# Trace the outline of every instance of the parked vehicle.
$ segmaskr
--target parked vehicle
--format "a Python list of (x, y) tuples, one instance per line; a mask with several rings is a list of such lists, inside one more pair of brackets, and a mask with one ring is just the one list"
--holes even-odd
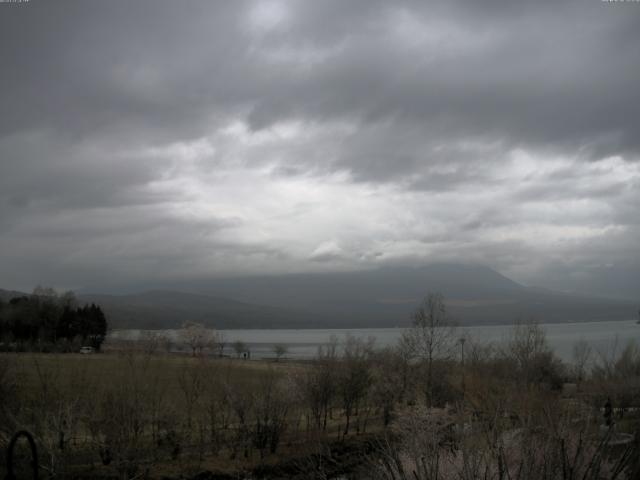
[(95, 350), (93, 347), (89, 346), (84, 346), (80, 348), (80, 353), (83, 354), (92, 354), (96, 351)]

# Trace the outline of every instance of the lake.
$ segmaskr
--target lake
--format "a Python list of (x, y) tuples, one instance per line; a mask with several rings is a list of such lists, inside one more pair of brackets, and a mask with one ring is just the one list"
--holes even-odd
[[(375, 337), (377, 346), (382, 347), (395, 344), (403, 332), (402, 328), (359, 328), (357, 329), (262, 329), (220, 330), (227, 344), (226, 353), (232, 355), (231, 343), (238, 340), (244, 342), (250, 350), (252, 358), (274, 358), (273, 346), (280, 343), (288, 347), (286, 358), (304, 359), (314, 357), (319, 346), (327, 343), (332, 336), (336, 336), (340, 341), (347, 335), (366, 338)], [(609, 355), (613, 352), (620, 352), (628, 342), (632, 340), (640, 344), (640, 326), (634, 320), (622, 321), (552, 324), (540, 324), (545, 330), (548, 342), (559, 357), (566, 361), (571, 361), (573, 344), (580, 340), (586, 341), (592, 348), (595, 354)], [(473, 340), (484, 343), (505, 343), (512, 331), (513, 325), (495, 325), (491, 326), (471, 326), (459, 327), (458, 336), (464, 335)], [(140, 330), (114, 330), (108, 337), (118, 340), (134, 340), (140, 338), (144, 331)], [(178, 338), (177, 330), (162, 330), (157, 332), (174, 339)]]

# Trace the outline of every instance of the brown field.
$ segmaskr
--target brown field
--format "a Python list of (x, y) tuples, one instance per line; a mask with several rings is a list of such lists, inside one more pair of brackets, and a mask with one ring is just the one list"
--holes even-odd
[[(453, 357), (432, 359), (410, 344), (380, 351), (363, 339), (348, 338), (339, 350), (329, 347), (310, 362), (254, 360), (149, 352), (141, 348), (94, 354), (0, 353), (0, 448), (4, 449), (14, 431), (25, 429), (33, 434), (38, 445), (40, 470), (45, 478), (102, 478), (229, 479), (233, 478), (296, 479), (366, 478), (376, 480), (483, 479), (630, 480), (640, 471), (640, 442), (634, 439), (640, 430), (640, 349), (630, 344), (616, 357), (578, 365), (562, 364), (545, 345), (544, 333), (534, 324), (517, 329), (507, 350), (467, 343), (464, 363)], [(17, 458), (23, 474), (29, 459), (23, 455)], [(0, 476), (6, 467), (4, 455), (0, 461)]]
[(179, 378), (183, 377), (186, 371), (196, 368), (204, 368), (217, 377), (222, 376), (226, 381), (239, 384), (257, 382), (266, 372), (280, 377), (306, 368), (303, 362), (248, 360), (229, 358), (204, 358), (173, 354), (149, 355), (121, 352), (110, 352), (89, 355), (75, 354), (6, 353), (1, 355), (14, 366), (19, 380), (19, 390), (26, 396), (36, 393), (41, 386), (43, 378), (47, 377), (58, 388), (65, 390), (74, 389), (74, 383), (81, 379), (91, 382), (116, 382), (128, 374), (127, 368), (133, 364), (144, 371), (146, 379), (156, 379), (164, 385), (166, 393), (172, 402), (182, 403), (182, 396), (179, 385)]
[[(110, 393), (133, 400), (134, 409), (119, 420), (134, 423), (138, 416), (144, 424), (133, 447), (138, 458), (137, 475), (141, 470), (152, 479), (167, 476), (195, 475), (203, 470), (232, 475), (258, 468), (267, 471), (277, 465), (286, 465), (289, 471), (304, 470), (308, 453), (320, 448), (319, 444), (304, 444), (315, 435), (305, 424), (305, 416), (294, 400), (286, 398), (286, 424), (277, 453), (264, 455), (246, 440), (234, 438), (241, 425), (234, 415), (234, 400), (227, 398), (229, 390), (249, 399), (248, 411), (253, 408), (264, 385), (283, 385), (292, 389), (292, 378), (310, 368), (310, 363), (286, 361), (246, 360), (230, 358), (194, 357), (186, 355), (113, 352), (89, 355), (75, 354), (8, 353), (0, 355), (0, 362), (10, 368), (11, 380), (16, 382), (13, 396), (18, 428), (25, 428), (46, 440), (41, 442), (41, 451), (56, 450), (56, 431), (63, 423), (69, 435), (65, 452), (56, 451), (56, 465), (50, 466), (86, 478), (106, 478), (112, 475), (122, 478), (136, 478), (112, 462), (105, 467), (96, 453), (100, 443), (108, 443), (108, 434), (91, 432), (91, 417), (97, 414), (101, 423), (109, 416), (104, 400)], [(160, 437), (168, 432), (177, 432), (180, 454), (174, 459), (171, 452), (163, 451), (158, 457), (152, 452)], [(208, 444), (212, 443), (210, 432), (206, 439), (203, 430), (210, 427), (212, 408), (229, 418), (221, 420), (219, 446), (213, 454)], [(342, 439), (342, 425), (339, 416), (329, 420), (323, 439), (329, 443)], [(360, 435), (347, 443), (358, 445), (365, 436)], [(342, 441), (338, 451), (351, 448)], [(258, 413), (249, 411), (250, 423)], [(132, 440), (126, 435), (117, 442)]]

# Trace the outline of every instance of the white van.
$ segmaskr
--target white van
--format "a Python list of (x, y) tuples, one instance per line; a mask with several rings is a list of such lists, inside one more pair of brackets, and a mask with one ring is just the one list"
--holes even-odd
[(89, 346), (82, 346), (79, 352), (82, 354), (91, 354), (95, 351), (93, 347)]

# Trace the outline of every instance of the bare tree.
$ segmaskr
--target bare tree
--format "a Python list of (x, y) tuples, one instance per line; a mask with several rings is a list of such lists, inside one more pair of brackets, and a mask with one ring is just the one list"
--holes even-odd
[(583, 338), (574, 343), (572, 350), (572, 356), (574, 372), (577, 381), (580, 382), (584, 379), (586, 372), (586, 368), (591, 358), (592, 352), (591, 346)]
[(517, 323), (513, 328), (511, 338), (508, 345), (508, 351), (521, 368), (525, 368), (532, 360), (535, 356), (547, 351), (549, 348), (546, 341), (546, 334), (543, 328), (534, 320), (530, 319), (529, 321)]
[(434, 360), (438, 358), (442, 359), (450, 357), (456, 336), (456, 329), (447, 312), (442, 294), (436, 293), (429, 293), (421, 303), (413, 315), (413, 327), (404, 333), (405, 342), (410, 345), (414, 354), (426, 362), (427, 371), (426, 386), (426, 400), (429, 407), (433, 405), (433, 368)]
[(254, 403), (255, 397), (245, 390), (245, 387), (229, 381), (225, 381), (224, 386), (226, 402), (231, 407), (235, 421), (235, 431), (236, 439), (231, 445), (232, 452), (231, 459), (235, 458), (239, 449), (243, 449), (243, 454), (245, 458), (249, 457), (251, 442), (251, 437), (250, 418), (254, 410)]
[(222, 358), (224, 354), (224, 350), (226, 345), (226, 341), (225, 336), (222, 332), (216, 330), (213, 341), (216, 352), (218, 357)]
[(247, 347), (245, 343), (239, 340), (237, 340), (233, 342), (232, 347), (238, 358), (240, 358), (241, 355), (247, 351)]
[[(372, 469), (367, 478), (378, 480), (441, 480), (459, 477), (452, 472), (450, 476), (446, 475), (444, 466), (448, 466), (452, 457), (450, 428), (454, 420), (450, 415), (421, 407), (400, 419), (385, 435), (378, 445), (377, 455), (371, 457), (372, 461)], [(485, 478), (479, 476), (475, 478)]]
[(507, 345), (506, 357), (512, 360), (516, 367), (515, 374), (517, 375), (516, 380), (525, 384), (540, 383), (546, 383), (559, 388), (563, 382), (564, 368), (561, 362), (554, 354), (547, 342), (545, 330), (535, 320), (531, 319), (526, 322), (516, 324), (512, 331), (511, 338)]
[(208, 371), (206, 377), (206, 387), (204, 399), (205, 411), (208, 422), (209, 441), (212, 453), (216, 456), (222, 447), (225, 438), (225, 434), (229, 427), (230, 422), (231, 408), (220, 370), (216, 363), (214, 362), (208, 366)]
[(398, 401), (404, 401), (409, 389), (410, 383), (414, 383), (412, 376), (413, 369), (411, 364), (413, 356), (414, 356), (412, 343), (407, 335), (402, 335), (397, 345), (393, 349), (391, 353), (395, 361), (396, 370), (396, 374), (399, 378), (400, 382), (398, 394)]
[(338, 380), (338, 388), (346, 420), (344, 435), (348, 435), (350, 426), (350, 421), (353, 414), (357, 413), (360, 402), (365, 396), (371, 385), (371, 379), (370, 358), (372, 353), (373, 339), (367, 341), (348, 335), (345, 342), (343, 358), (340, 366)]
[(118, 370), (111, 382), (103, 387), (99, 393), (92, 398), (93, 402), (89, 423), (89, 430), (99, 449), (99, 453), (104, 465), (112, 465), (117, 471), (120, 479), (125, 480), (135, 478), (141, 474), (141, 470), (151, 464), (153, 460), (147, 456), (145, 450), (146, 442), (145, 433), (150, 430), (151, 424), (147, 401), (150, 395), (156, 395), (157, 391), (150, 391), (149, 377), (151, 356), (137, 354), (133, 352), (127, 352), (118, 359)]
[(191, 361), (183, 363), (180, 374), (178, 377), (178, 385), (184, 397), (187, 422), (187, 429), (191, 432), (194, 414), (203, 395), (204, 395), (206, 386), (206, 367), (204, 363), (204, 359), (197, 359), (194, 364)]
[(196, 356), (198, 354), (202, 354), (203, 350), (210, 347), (214, 344), (215, 336), (215, 331), (211, 329), (208, 329), (201, 324), (191, 322), (187, 322), (183, 326), (179, 333), (183, 343), (191, 350), (192, 356)]
[(163, 334), (159, 335), (158, 336), (158, 342), (159, 346), (163, 351), (165, 353), (170, 353), (173, 347), (173, 343), (174, 343), (172, 339), (169, 335)]
[(613, 445), (614, 436), (611, 431), (602, 436), (597, 433), (598, 426), (594, 423), (590, 411), (581, 414), (548, 402), (528, 403), (525, 411), (516, 423), (517, 428), (500, 421), (501, 411), (497, 411), (484, 421), (472, 422), (463, 430), (456, 430), (457, 419), (449, 414), (431, 409), (409, 413), (398, 421), (379, 443), (376, 454), (371, 456), (371, 470), (366, 477), (375, 480), (480, 480), (528, 480), (625, 479), (638, 478), (637, 444), (630, 442), (625, 445)]
[(283, 344), (275, 344), (273, 347), (273, 351), (276, 356), (276, 361), (279, 361), (281, 357), (282, 357), (287, 354), (288, 350), (287, 346)]
[(142, 348), (142, 351), (147, 354), (154, 354), (160, 349), (162, 338), (158, 333), (150, 331), (142, 332), (141, 338), (139, 342)]
[(337, 368), (338, 364), (337, 351), (337, 337), (332, 337), (328, 345), (318, 347), (318, 353), (310, 367), (299, 372), (295, 379), (296, 386), (303, 403), (308, 410), (307, 421), (307, 427), (310, 427), (309, 415), (313, 418), (316, 429), (326, 431), (330, 406), (336, 394), (337, 386)]
[(260, 452), (261, 458), (263, 457), (268, 447), (269, 453), (275, 453), (279, 444), (281, 437), (285, 430), (287, 425), (287, 415), (290, 404), (288, 393), (280, 379), (276, 377), (275, 372), (269, 371), (262, 377), (254, 394), (253, 411), (255, 418), (253, 432), (253, 439), (254, 445)]
[(376, 353), (373, 357), (373, 368), (372, 377), (373, 383), (371, 395), (373, 401), (378, 408), (382, 411), (383, 419), (383, 426), (388, 426), (391, 421), (394, 408), (397, 402), (403, 397), (406, 386), (406, 377), (403, 373), (405, 365), (404, 360), (399, 354), (399, 350), (390, 347)]

